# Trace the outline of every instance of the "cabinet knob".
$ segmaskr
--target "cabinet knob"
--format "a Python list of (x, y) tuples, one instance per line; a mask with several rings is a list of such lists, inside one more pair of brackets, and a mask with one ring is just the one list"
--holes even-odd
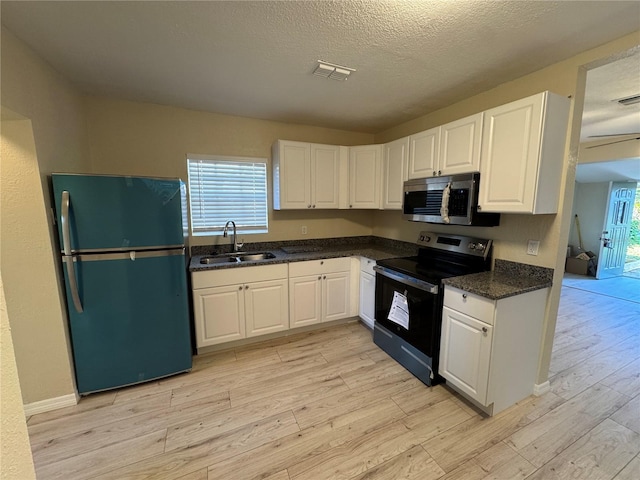
[(488, 329), (486, 327), (482, 327), (482, 329), (483, 333), (487, 333), (488, 331)]
[(311, 207), (310, 203), (307, 208), (311, 208)]
[(322, 278), (322, 276), (318, 276), (318, 280), (321, 280)]
[(242, 290), (243, 288), (242, 284), (240, 287), (239, 285), (239, 290)]
[(439, 170), (438, 173), (439, 177), (441, 174), (441, 170)]
[(324, 263), (324, 261), (321, 261), (320, 264), (323, 265)]
[(326, 279), (326, 275), (325, 276), (324, 274), (323, 279)]
[(482, 209), (480, 205), (478, 205), (477, 208), (478, 212), (479, 211)]
[(436, 176), (436, 171), (434, 170), (432, 174), (434, 176)]
[(312, 207), (312, 208), (316, 208), (316, 207), (315, 203)]
[(245, 290), (249, 288), (248, 284), (247, 286), (246, 284), (244, 287)]
[(349, 208), (353, 208), (352, 205), (349, 205)]
[(465, 299), (467, 298), (467, 294), (462, 294), (462, 298)]

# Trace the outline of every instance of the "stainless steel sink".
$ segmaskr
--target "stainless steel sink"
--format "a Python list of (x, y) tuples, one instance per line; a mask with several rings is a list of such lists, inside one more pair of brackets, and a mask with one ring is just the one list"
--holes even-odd
[(212, 256), (209, 256), (201, 258), (200, 263), (203, 264), (214, 264), (233, 263), (237, 263), (239, 260), (234, 256), (231, 257), (227, 256), (216, 257)]
[(270, 252), (262, 252), (258, 253), (242, 254), (237, 257), (241, 262), (248, 261), (256, 261), (275, 258), (274, 254)]
[(257, 261), (275, 258), (274, 254), (270, 252), (253, 252), (249, 253), (237, 252), (236, 253), (221, 255), (201, 257), (200, 264), (216, 264), (235, 263), (251, 261)]

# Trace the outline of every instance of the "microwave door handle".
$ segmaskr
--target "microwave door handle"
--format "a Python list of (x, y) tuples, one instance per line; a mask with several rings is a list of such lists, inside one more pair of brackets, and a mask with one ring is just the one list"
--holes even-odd
[(443, 222), (447, 224), (450, 223), (449, 212), (449, 202), (450, 196), (451, 182), (448, 182), (443, 191), (440, 212)]

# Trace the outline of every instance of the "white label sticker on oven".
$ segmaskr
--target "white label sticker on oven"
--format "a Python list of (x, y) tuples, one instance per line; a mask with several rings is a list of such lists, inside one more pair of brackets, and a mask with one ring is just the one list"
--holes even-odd
[(396, 291), (395, 291), (392, 303), (388, 317), (389, 320), (403, 327), (408, 330), (409, 328), (409, 317), (408, 304), (406, 296)]

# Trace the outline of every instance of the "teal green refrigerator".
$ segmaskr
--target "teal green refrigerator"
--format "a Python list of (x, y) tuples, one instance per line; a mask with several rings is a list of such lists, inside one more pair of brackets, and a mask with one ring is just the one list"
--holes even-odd
[(101, 175), (52, 174), (52, 184), (66, 293), (69, 327), (78, 392), (82, 395), (143, 382), (190, 370), (192, 365), (191, 335), (185, 250), (184, 185), (179, 179), (170, 179)]

